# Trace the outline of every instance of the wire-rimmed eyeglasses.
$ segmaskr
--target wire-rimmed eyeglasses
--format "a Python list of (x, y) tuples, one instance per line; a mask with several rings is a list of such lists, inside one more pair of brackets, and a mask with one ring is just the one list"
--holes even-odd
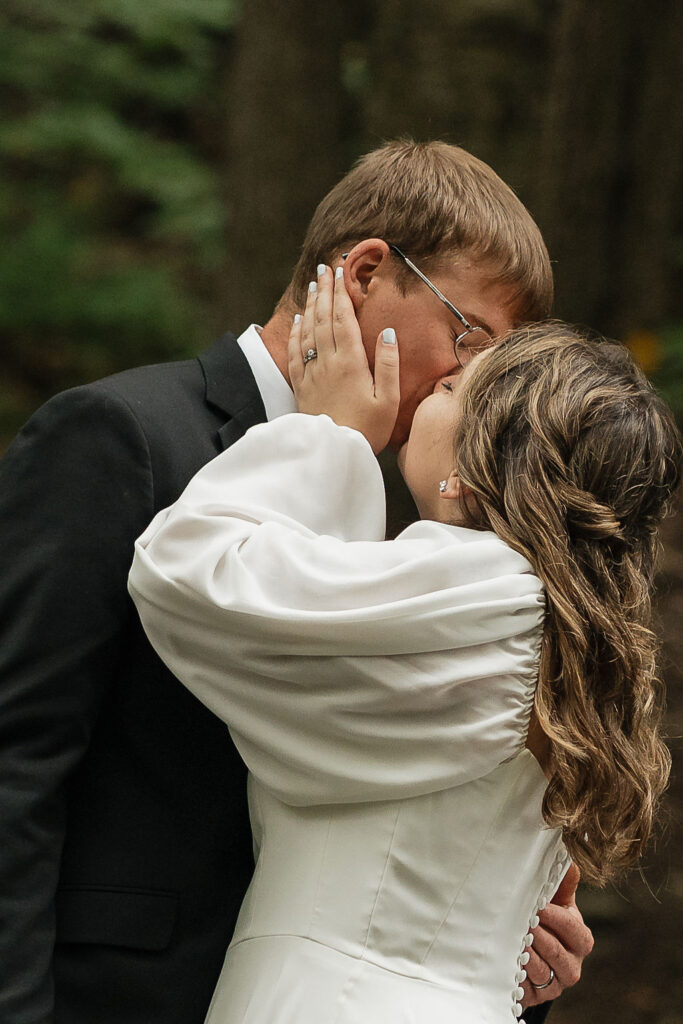
[(387, 242), (391, 251), (399, 257), (428, 287), (441, 301), (465, 329), (456, 336), (454, 343), (455, 357), (462, 368), (476, 355), (494, 345), (494, 340), (484, 328), (472, 325), (459, 310), (423, 272), (395, 245)]

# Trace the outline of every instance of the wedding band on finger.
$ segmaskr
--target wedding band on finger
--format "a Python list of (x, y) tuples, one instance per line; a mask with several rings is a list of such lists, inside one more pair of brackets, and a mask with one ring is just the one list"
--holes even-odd
[(306, 352), (303, 357), (303, 364), (305, 365), (309, 362), (317, 358), (318, 356), (317, 350), (313, 348), (309, 348)]
[(551, 967), (549, 967), (550, 973), (548, 980), (544, 983), (540, 984), (536, 984), (530, 979), (532, 985), (536, 991), (540, 991), (546, 989), (551, 985), (555, 978), (555, 974), (554, 969)]

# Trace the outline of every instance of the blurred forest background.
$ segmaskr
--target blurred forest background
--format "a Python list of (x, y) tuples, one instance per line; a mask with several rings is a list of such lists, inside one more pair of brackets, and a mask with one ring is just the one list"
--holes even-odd
[[(197, 353), (223, 331), (266, 320), (289, 278), (308, 219), (320, 198), (360, 154), (391, 137), (441, 138), (462, 145), (493, 165), (533, 212), (548, 242), (557, 280), (556, 314), (620, 338), (630, 346), (683, 421), (683, 7), (679, 0), (422, 0), (421, 4), (389, 0), (292, 0), (279, 4), (256, 0), (4, 0), (0, 12), (0, 225), (0, 451), (29, 414), (55, 391), (129, 366)], [(679, 834), (672, 828), (640, 878), (605, 892), (582, 890), (581, 905), (598, 941), (582, 981), (553, 1011), (554, 1023), (682, 1024), (683, 1020), (683, 875)], [(667, 529), (661, 609), (666, 632), (672, 744), (680, 756), (683, 586), (683, 541), (677, 519)], [(674, 824), (683, 803), (680, 767), (668, 800)]]

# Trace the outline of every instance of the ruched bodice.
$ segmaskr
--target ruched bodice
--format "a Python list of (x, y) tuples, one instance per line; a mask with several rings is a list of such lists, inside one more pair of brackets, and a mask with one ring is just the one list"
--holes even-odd
[[(250, 807), (259, 850), (255, 877), (248, 891), (207, 1024), (401, 1024), (405, 1022), (507, 1024), (514, 1019), (521, 956), (539, 902), (552, 896), (568, 863), (558, 832), (543, 827), (540, 810), (545, 780), (534, 757), (526, 750), (485, 777), (462, 786), (405, 800), (320, 807), (291, 807), (250, 780)], [(292, 984), (297, 971), (315, 982), (311, 987)]]

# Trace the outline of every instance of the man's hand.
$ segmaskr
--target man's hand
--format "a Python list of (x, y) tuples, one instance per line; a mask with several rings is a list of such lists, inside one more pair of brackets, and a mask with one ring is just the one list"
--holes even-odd
[[(533, 946), (527, 949), (530, 958), (526, 967), (527, 977), (522, 986), (524, 990), (522, 1004), (525, 1009), (556, 998), (563, 990), (576, 984), (580, 979), (583, 960), (592, 951), (594, 942), (591, 931), (585, 924), (576, 903), (575, 895), (580, 876), (579, 869), (572, 863), (551, 903), (539, 914), (540, 923), (533, 931), (534, 939)], [(555, 975), (551, 985), (538, 991), (534, 985), (542, 985), (550, 978), (551, 967)]]

